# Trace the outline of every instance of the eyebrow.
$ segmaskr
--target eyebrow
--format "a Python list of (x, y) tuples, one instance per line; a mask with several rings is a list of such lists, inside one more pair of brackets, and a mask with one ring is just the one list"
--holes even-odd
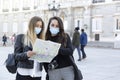
[[(53, 22), (51, 25), (55, 25)], [(56, 26), (58, 26), (57, 24)]]
[(36, 24), (36, 26), (41, 26), (43, 25)]

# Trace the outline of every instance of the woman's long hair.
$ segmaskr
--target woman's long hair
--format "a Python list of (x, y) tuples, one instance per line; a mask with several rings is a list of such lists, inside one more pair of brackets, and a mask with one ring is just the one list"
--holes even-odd
[[(35, 17), (32, 17), (29, 23), (28, 28), (27, 35), (26, 33), (24, 41), (25, 45), (30, 45), (31, 42), (32, 45), (33, 46), (36, 39), (36, 38), (43, 39), (44, 39), (44, 24), (43, 20), (39, 17), (37, 16), (33, 16)], [(35, 30), (36, 24), (39, 20), (40, 21), (42, 22), (42, 29), (38, 37), (37, 36), (34, 30)]]
[(58, 22), (59, 29), (59, 33), (57, 34), (58, 38), (58, 43), (60, 43), (64, 45), (64, 47), (66, 47), (67, 37), (67, 36), (64, 31), (64, 28), (62, 20), (58, 17), (55, 16), (51, 18), (50, 19), (47, 27), (46, 36), (45, 35), (46, 40), (51, 40), (52, 36), (50, 30), (50, 25), (52, 20), (57, 20)]

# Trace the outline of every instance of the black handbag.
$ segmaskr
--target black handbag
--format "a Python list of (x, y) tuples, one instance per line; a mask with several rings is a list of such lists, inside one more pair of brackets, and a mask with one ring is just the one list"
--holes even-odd
[(74, 67), (75, 79), (76, 80), (82, 80), (83, 78), (82, 74), (80, 70), (81, 69), (79, 69), (76, 67)]
[(83, 76), (80, 69), (78, 68), (74, 60), (73, 56), (69, 56), (71, 61), (73, 65), (74, 70), (75, 78), (74, 80), (82, 80), (83, 78)]
[(15, 60), (15, 56), (12, 52), (12, 54), (8, 54), (8, 57), (5, 62), (7, 70), (11, 73), (14, 73), (12, 74), (16, 73), (17, 68), (17, 64)]

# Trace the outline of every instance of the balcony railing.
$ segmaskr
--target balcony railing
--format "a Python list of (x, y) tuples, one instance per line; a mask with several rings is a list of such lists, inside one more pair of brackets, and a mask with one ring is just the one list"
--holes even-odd
[(105, 0), (93, 0), (93, 3), (98, 3), (105, 2)]
[(23, 7), (23, 10), (30, 10), (30, 7)]
[(13, 8), (12, 11), (19, 11), (19, 8)]
[(34, 9), (37, 9), (39, 7), (35, 6), (34, 5)]
[(1, 11), (5, 12), (9, 12), (9, 9), (4, 9)]
[(112, 0), (115, 1), (120, 1), (120, 0)]

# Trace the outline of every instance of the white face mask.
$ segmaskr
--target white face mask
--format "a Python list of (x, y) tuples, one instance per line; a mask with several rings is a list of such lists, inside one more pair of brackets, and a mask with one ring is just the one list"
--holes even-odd
[(40, 33), (42, 29), (37, 27), (35, 27), (35, 33), (38, 34)]
[(57, 28), (50, 26), (50, 31), (52, 35), (57, 35), (59, 31), (59, 28)]

